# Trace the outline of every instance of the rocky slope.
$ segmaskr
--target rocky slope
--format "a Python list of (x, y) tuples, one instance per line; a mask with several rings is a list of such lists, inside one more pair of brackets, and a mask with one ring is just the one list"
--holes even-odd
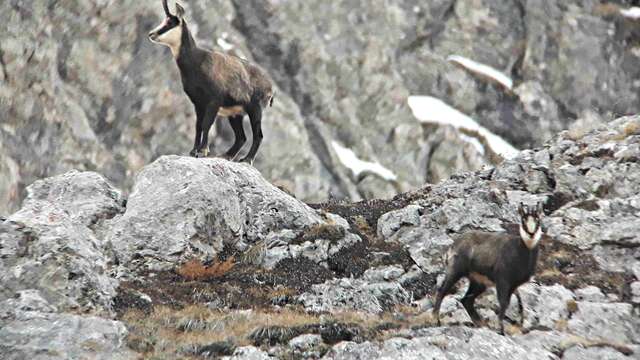
[[(252, 167), (223, 160), (165, 156), (144, 167), (134, 179), (133, 190), (127, 198), (98, 173), (73, 171), (32, 183), (22, 208), (0, 224), (0, 354), (11, 360), (46, 354), (46, 358), (214, 358), (222, 355), (231, 359), (308, 358), (345, 359), (379, 358), (522, 359), (631, 359), (640, 355), (640, 116), (621, 118), (581, 136), (565, 131), (542, 147), (521, 152), (516, 158), (475, 172), (456, 175), (438, 185), (428, 185), (389, 199), (349, 203), (336, 201), (309, 206), (269, 183)], [(521, 288), (526, 320), (520, 327), (514, 300), (509, 310), (508, 337), (496, 334), (495, 295), (491, 292), (479, 301), (479, 311), (488, 321), (487, 327), (474, 329), (457, 299), (466, 287), (460, 283), (457, 295), (447, 297), (443, 305), (443, 326), (436, 327), (430, 315), (432, 296), (443, 274), (443, 257), (453, 235), (473, 229), (504, 231), (515, 219), (517, 202), (545, 202), (544, 228), (552, 239), (543, 243), (536, 277)]]
[[(429, 182), (435, 183), (458, 171), (475, 170), (492, 161), (450, 129), (419, 124), (406, 104), (407, 95), (429, 95), (440, 98), (520, 148), (539, 145), (557, 131), (574, 125), (580, 128), (639, 111), (640, 63), (638, 37), (640, 22), (622, 17), (620, 10), (632, 5), (633, 1), (568, 0), (557, 4), (539, 0), (521, 0), (508, 2), (439, 0), (435, 1), (395, 0), (374, 5), (369, 1), (342, 0), (323, 3), (279, 1), (195, 0), (186, 2), (189, 22), (202, 46), (227, 50), (261, 63), (272, 75), (278, 86), (276, 104), (265, 117), (265, 141), (256, 165), (266, 178), (281, 185), (305, 201), (321, 202), (330, 197), (351, 199), (388, 197)], [(149, 43), (145, 34), (161, 20), (160, 0), (90, 0), (81, 2), (51, 1), (3, 1), (0, 5), (0, 20), (7, 28), (0, 35), (0, 212), (16, 211), (26, 195), (26, 186), (41, 178), (61, 174), (72, 169), (98, 172), (127, 193), (133, 184), (133, 174), (162, 155), (185, 154), (190, 148), (195, 116), (180, 87), (178, 72), (167, 49)], [(333, 142), (353, 150), (359, 158), (380, 163), (397, 175), (397, 181), (388, 181), (370, 174), (356, 176), (337, 158)], [(451, 54), (464, 56), (498, 69), (514, 80), (512, 91), (446, 61)], [(216, 153), (222, 153), (232, 140), (228, 125), (221, 121), (217, 124)]]

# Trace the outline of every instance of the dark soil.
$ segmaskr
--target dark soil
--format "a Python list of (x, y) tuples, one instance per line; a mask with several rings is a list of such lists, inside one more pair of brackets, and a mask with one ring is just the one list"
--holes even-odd
[[(313, 208), (339, 215), (348, 221), (354, 230), (363, 227), (359, 220), (363, 218), (371, 229), (376, 229), (378, 219), (384, 214), (390, 211), (401, 209), (415, 201), (427, 197), (431, 190), (431, 186), (428, 185), (420, 189), (397, 195), (391, 199), (379, 199), (367, 200), (354, 203), (334, 202), (330, 202), (318, 204), (308, 204)], [(364, 234), (365, 236), (370, 234)]]
[(541, 244), (541, 251), (538, 259), (538, 268), (536, 272), (536, 280), (545, 285), (551, 285), (560, 284), (571, 290), (582, 288), (590, 285), (598, 287), (606, 293), (616, 294), (624, 301), (630, 301), (630, 285), (633, 281), (633, 276), (629, 274), (610, 272), (602, 270), (593, 257), (576, 247), (559, 242), (546, 239)]
[(116, 311), (121, 315), (129, 309), (138, 309), (148, 313), (151, 309), (149, 303), (138, 296), (138, 291), (151, 297), (154, 305), (162, 305), (180, 308), (193, 304), (201, 304), (211, 302), (218, 304), (220, 308), (227, 307), (233, 309), (255, 309), (268, 308), (273, 304), (274, 298), (279, 298), (283, 296), (296, 295), (306, 291), (314, 284), (321, 283), (334, 277), (333, 273), (322, 266), (316, 264), (304, 257), (294, 259), (287, 259), (282, 261), (271, 271), (251, 266), (239, 264), (234, 267), (227, 273), (220, 277), (202, 280), (188, 280), (182, 277), (174, 271), (166, 271), (143, 274), (140, 280), (130, 281), (121, 283), (114, 304)]
[(366, 331), (358, 325), (353, 323), (329, 322), (330, 323), (303, 325), (290, 327), (273, 326), (256, 329), (249, 337), (252, 342), (255, 346), (285, 344), (290, 340), (302, 334), (319, 334), (325, 344), (332, 345), (342, 341), (356, 341), (360, 342), (364, 340), (363, 335)]

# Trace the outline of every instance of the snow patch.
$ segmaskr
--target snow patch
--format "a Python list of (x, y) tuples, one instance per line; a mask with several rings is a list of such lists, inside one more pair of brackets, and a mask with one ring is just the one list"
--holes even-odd
[(467, 58), (457, 55), (452, 55), (447, 58), (447, 61), (457, 64), (467, 69), (472, 72), (488, 77), (499, 83), (509, 90), (511, 90), (513, 86), (513, 80), (509, 77), (503, 73), (496, 69), (487, 65), (479, 63)]
[(626, 9), (622, 9), (620, 10), (620, 14), (625, 17), (633, 20), (637, 20), (640, 19), (640, 7), (633, 7)]
[(470, 144), (475, 147), (475, 148), (480, 154), (484, 155), (485, 151), (484, 147), (481, 143), (477, 138), (460, 133), (459, 135), (460, 139)]
[(344, 147), (335, 141), (331, 141), (332, 145), (341, 163), (352, 171), (357, 178), (362, 172), (370, 172), (375, 174), (386, 180), (391, 181), (397, 180), (397, 176), (390, 170), (376, 162), (370, 162), (359, 159), (352, 150)]
[[(430, 96), (410, 96), (408, 99), (408, 104), (416, 118), (421, 122), (452, 126), (457, 129), (461, 128), (476, 132), (485, 138), (493, 151), (501, 156), (505, 159), (511, 159), (517, 155), (519, 151), (503, 139), (481, 126), (473, 119), (447, 104), (441, 100)], [(479, 145), (473, 144), (477, 147)]]
[(230, 43), (226, 40), (227, 36), (228, 36), (227, 33), (222, 33), (223, 36), (218, 38), (217, 40), (217, 44), (225, 51), (229, 51), (233, 49), (234, 47), (234, 45)]

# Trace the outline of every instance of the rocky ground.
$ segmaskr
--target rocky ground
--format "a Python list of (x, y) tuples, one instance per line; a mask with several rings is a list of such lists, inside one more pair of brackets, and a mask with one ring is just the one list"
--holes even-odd
[[(638, 3), (634, 0), (565, 0), (559, 3), (541, 0), (492, 1), (420, 0), (363, 1), (347, 0), (324, 2), (261, 0), (183, 0), (189, 23), (202, 47), (228, 51), (258, 62), (271, 74), (277, 85), (275, 105), (265, 114), (264, 129), (266, 138), (255, 165), (266, 178), (308, 202), (348, 199), (388, 198), (428, 182), (435, 183), (461, 171), (474, 171), (493, 161), (449, 128), (418, 123), (406, 103), (408, 95), (433, 95), (461, 111), (520, 149), (538, 146), (560, 130), (572, 127), (582, 129), (640, 111), (640, 21), (625, 18), (620, 11)], [(0, 105), (0, 212), (15, 212), (27, 194), (26, 187), (34, 181), (75, 169), (98, 172), (127, 194), (134, 184), (134, 174), (163, 155), (186, 154), (191, 148), (195, 114), (180, 85), (179, 74), (168, 49), (151, 43), (145, 35), (162, 20), (160, 0), (6, 1), (0, 3)], [(353, 174), (337, 157), (333, 142), (352, 150), (360, 159), (380, 163), (398, 176), (394, 182), (369, 174)], [(513, 80), (513, 88), (506, 88), (457, 66), (447, 58), (456, 54), (496, 68)], [(225, 121), (219, 121), (214, 153), (222, 153), (231, 142), (231, 131)]]
[[(0, 351), (6, 359), (42, 358), (153, 359), (193, 358), (266, 359), (272, 358), (381, 359), (632, 359), (640, 353), (640, 116), (621, 118), (584, 135), (564, 131), (542, 147), (521, 152), (515, 159), (471, 173), (460, 173), (443, 182), (383, 200), (370, 200), (353, 203), (337, 201), (308, 205), (268, 182), (252, 167), (223, 160), (165, 156), (144, 167), (135, 177), (130, 195), (126, 196), (98, 173), (73, 171), (32, 183), (21, 209), (0, 222)], [(507, 337), (496, 334), (495, 295), (491, 292), (479, 300), (479, 313), (489, 320), (487, 327), (474, 328), (458, 300), (467, 285), (460, 282), (456, 295), (444, 299), (442, 327), (436, 326), (430, 314), (433, 294), (443, 275), (443, 255), (452, 242), (452, 235), (475, 229), (504, 232), (516, 218), (516, 204), (520, 202), (544, 201), (544, 229), (551, 239), (542, 243), (539, 265), (534, 279), (520, 288), (524, 304), (525, 322), (520, 326), (514, 299), (508, 313)]]

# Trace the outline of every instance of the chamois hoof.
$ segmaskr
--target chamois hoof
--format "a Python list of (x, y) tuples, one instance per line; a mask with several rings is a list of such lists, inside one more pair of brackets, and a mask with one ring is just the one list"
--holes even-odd
[(250, 158), (246, 157), (242, 159), (238, 162), (245, 163), (246, 163), (253, 166), (254, 159), (252, 158)]
[(189, 154), (192, 157), (198, 158), (196, 157), (198, 157), (198, 153), (196, 149), (192, 149)]
[(223, 154), (225, 155), (221, 155), (220, 158), (228, 161), (234, 161), (236, 157), (235, 155)]

